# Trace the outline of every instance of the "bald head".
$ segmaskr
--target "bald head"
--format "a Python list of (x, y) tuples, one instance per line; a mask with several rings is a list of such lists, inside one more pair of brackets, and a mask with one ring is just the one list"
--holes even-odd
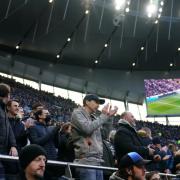
[(123, 119), (130, 123), (132, 126), (136, 126), (136, 121), (134, 116), (131, 112), (125, 111), (127, 112), (123, 112), (121, 115), (121, 119)]

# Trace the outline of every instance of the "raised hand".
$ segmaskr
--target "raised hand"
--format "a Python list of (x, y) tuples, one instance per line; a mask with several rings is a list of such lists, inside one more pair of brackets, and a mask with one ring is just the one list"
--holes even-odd
[(109, 112), (109, 116), (112, 116), (116, 114), (118, 110), (118, 107), (116, 106), (115, 105), (113, 110), (111, 106), (110, 105)]
[(102, 110), (102, 113), (108, 115), (109, 109), (109, 103), (105, 105)]
[(118, 109), (117, 105), (116, 107), (115, 105), (113, 110), (111, 105), (109, 105), (109, 103), (105, 105), (102, 110), (102, 113), (108, 115), (108, 116), (112, 116), (116, 114)]

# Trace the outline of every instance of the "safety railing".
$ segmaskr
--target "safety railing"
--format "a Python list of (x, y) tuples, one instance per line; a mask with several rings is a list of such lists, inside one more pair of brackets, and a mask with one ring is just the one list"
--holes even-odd
[[(73, 178), (72, 176), (71, 167), (80, 168), (85, 168), (94, 169), (110, 171), (117, 171), (118, 169), (116, 168), (101, 166), (86, 165), (82, 164), (72, 163), (68, 162), (56, 161), (52, 160), (48, 160), (47, 163), (48, 164), (52, 166), (62, 166), (67, 167), (67, 171), (66, 171), (69, 178)], [(17, 157), (10, 156), (6, 155), (1, 155), (0, 153), (0, 160), (7, 161), (14, 161), (18, 162), (19, 158)], [(167, 177), (168, 180), (168, 177), (177, 178), (177, 175), (173, 174), (171, 174), (159, 173), (160, 176)]]

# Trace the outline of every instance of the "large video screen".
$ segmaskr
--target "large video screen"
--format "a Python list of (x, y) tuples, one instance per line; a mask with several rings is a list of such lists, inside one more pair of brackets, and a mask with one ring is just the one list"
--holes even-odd
[(145, 81), (144, 79), (145, 87), (146, 98), (147, 112), (147, 116), (180, 116), (180, 79), (146, 79)]

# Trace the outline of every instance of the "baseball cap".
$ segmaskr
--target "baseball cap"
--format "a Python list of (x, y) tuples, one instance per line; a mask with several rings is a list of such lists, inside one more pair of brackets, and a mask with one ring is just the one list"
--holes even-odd
[(146, 160), (141, 157), (138, 153), (134, 152), (131, 152), (127, 154), (122, 157), (119, 163), (119, 167), (120, 169), (127, 168), (131, 166), (141, 166), (147, 164), (151, 162), (151, 160)]
[(93, 100), (99, 104), (101, 104), (101, 105), (105, 103), (105, 100), (104, 99), (100, 99), (97, 95), (93, 94), (88, 94), (84, 97), (83, 102), (88, 101), (89, 101)]

